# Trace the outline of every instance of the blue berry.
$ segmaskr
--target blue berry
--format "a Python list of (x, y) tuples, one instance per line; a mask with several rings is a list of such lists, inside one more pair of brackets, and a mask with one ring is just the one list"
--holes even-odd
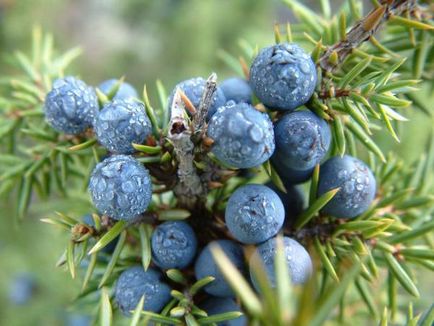
[(306, 169), (308, 170), (296, 170), (288, 166), (287, 163), (280, 153), (276, 153), (271, 157), (271, 161), (273, 166), (285, 185), (293, 185), (302, 183), (308, 180), (311, 176), (313, 172), (314, 168)]
[(152, 184), (148, 170), (133, 157), (125, 155), (114, 155), (97, 164), (92, 173), (89, 184), (89, 190), (94, 204), (98, 211), (112, 218), (119, 220), (131, 220), (146, 210), (151, 201), (152, 195)]
[(142, 103), (132, 100), (115, 100), (105, 105), (98, 115), (94, 126), (95, 132), (99, 142), (110, 151), (115, 153), (126, 154), (133, 153), (134, 149), (131, 143), (141, 143), (151, 134), (152, 130), (151, 122), (147, 116), (144, 105)]
[[(103, 252), (109, 254), (113, 253), (116, 247), (119, 237), (117, 237), (113, 240), (102, 249)], [(95, 224), (93, 218), (91, 214), (86, 214), (83, 218), (83, 222), (89, 226), (94, 227), (95, 227)]]
[(130, 315), (130, 311), (135, 309), (141, 298), (144, 294), (145, 300), (143, 310), (159, 313), (171, 298), (170, 294), (171, 290), (169, 286), (161, 280), (163, 275), (155, 269), (149, 267), (147, 271), (145, 271), (142, 266), (134, 266), (123, 271), (117, 281), (114, 294), (116, 302), (118, 306), (124, 315), (128, 316)]
[(309, 100), (313, 93), (316, 85), (317, 79), (316, 67), (310, 56), (298, 45), (291, 43), (278, 44), (262, 49), (254, 60), (250, 69), (250, 84), (254, 93), (263, 104), (271, 108), (281, 110), (292, 110), (304, 104)]
[(80, 314), (74, 313), (76, 314), (69, 314), (66, 319), (66, 325), (69, 326), (90, 326), (92, 325), (92, 321), (91, 317), (87, 315)]
[(151, 244), (153, 261), (159, 267), (165, 269), (175, 268), (180, 269), (187, 267), (192, 262), (197, 250), (197, 241), (196, 236), (193, 230), (186, 222), (180, 221), (170, 221), (159, 225), (155, 229), (152, 235), (152, 240)]
[[(138, 98), (138, 94), (135, 88), (131, 85), (129, 83), (123, 82), (119, 87), (118, 91), (112, 99), (123, 99)], [(108, 95), (109, 93), (116, 84), (119, 81), (116, 79), (110, 79), (101, 83), (98, 87), (105, 95)]]
[[(172, 104), (173, 98), (177, 88), (181, 89), (195, 107), (198, 110), (206, 84), (206, 80), (200, 77), (196, 78), (192, 78), (181, 82), (176, 85), (172, 93), (169, 98), (169, 110)], [(226, 99), (221, 89), (217, 87), (213, 97), (213, 101), (211, 105), (208, 110), (207, 119), (209, 120), (219, 107), (224, 105), (226, 103)]]
[[(309, 254), (303, 246), (296, 241), (288, 237), (283, 237), (284, 250), (289, 276), (294, 284), (301, 284), (306, 282), (312, 273), (312, 261)], [(277, 245), (276, 238), (272, 238), (257, 247), (256, 252), (265, 269), (266, 274), (271, 286), (276, 287), (275, 270), (275, 257), (277, 249)], [(259, 286), (254, 276), (254, 271), (255, 265), (251, 259), (250, 266), (250, 274), (253, 285), (259, 292)]]
[(331, 140), (331, 133), (330, 128), (326, 121), (320, 118), (310, 111), (297, 111), (285, 115), (276, 123), (274, 128), (276, 148), (274, 155), (278, 154), (280, 157), (284, 158), (285, 165), (295, 170), (305, 171), (315, 167), (323, 158), (326, 154), (329, 148)]
[(270, 182), (265, 185), (270, 188), (278, 195), (282, 202), (285, 210), (285, 217), (284, 226), (290, 226), (294, 223), (296, 219), (302, 212), (304, 208), (304, 204), (305, 200), (303, 191), (298, 187), (291, 184), (285, 184), (286, 193), (279, 190), (273, 183)]
[(227, 203), (225, 214), (225, 221), (228, 228), (232, 235), (239, 241), (246, 244), (255, 244), (260, 243), (276, 235), (281, 228), (285, 218), (285, 213), (283, 204), (278, 195), (273, 190), (263, 185), (253, 184), (249, 184), (239, 188), (232, 194)]
[[(200, 308), (207, 312), (208, 316), (211, 316), (228, 312), (241, 311), (240, 307), (232, 298), (228, 298), (210, 297), (200, 304)], [(217, 323), (217, 326), (242, 326), (247, 325), (247, 321), (245, 316), (240, 316), (238, 318), (223, 322)]]
[(10, 285), (9, 292), (9, 298), (12, 303), (16, 305), (23, 305), (29, 302), (34, 294), (36, 289), (36, 285), (34, 277), (30, 274), (26, 273), (22, 273), (15, 276)]
[(346, 155), (342, 157), (336, 156), (329, 159), (320, 167), (320, 173), (318, 187), (318, 195), (321, 195), (328, 191), (339, 187), (340, 189), (336, 195), (327, 204), (321, 212), (340, 218), (352, 218), (361, 214), (367, 210), (375, 197), (376, 191), (376, 182), (372, 172), (365, 163), (356, 158)]
[(194, 269), (195, 269), (195, 276), (198, 280), (208, 276), (215, 277), (214, 281), (205, 286), (204, 290), (209, 294), (220, 297), (234, 297), (234, 294), (230, 286), (226, 281), (223, 275), (215, 262), (215, 261), (210, 249), (214, 245), (219, 245), (222, 250), (238, 270), (243, 274), (245, 273), (244, 255), (242, 247), (236, 243), (230, 240), (217, 240), (209, 243), (202, 251), (197, 258)]
[(93, 88), (88, 86), (82, 81), (70, 76), (68, 77), (56, 79), (51, 90), (46, 96), (44, 108), (45, 118), (48, 124), (59, 132), (63, 132), (69, 134), (78, 134), (91, 127), (98, 111), (98, 102), (96, 94)]
[(220, 88), (223, 92), (227, 101), (231, 100), (237, 103), (243, 102), (250, 104), (253, 96), (252, 90), (248, 82), (244, 79), (236, 77), (232, 77), (234, 78), (229, 78), (225, 80), (220, 84)]
[(209, 122), (208, 131), (208, 136), (214, 140), (212, 151), (217, 158), (224, 164), (238, 168), (248, 168), (257, 166), (268, 160), (275, 150), (274, 133), (272, 123), (267, 114), (260, 112), (250, 105), (246, 103), (240, 103), (236, 104), (230, 100), (225, 106), (218, 109)]

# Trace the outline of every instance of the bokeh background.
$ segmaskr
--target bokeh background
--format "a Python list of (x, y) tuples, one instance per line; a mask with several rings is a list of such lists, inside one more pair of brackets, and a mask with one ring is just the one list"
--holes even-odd
[[(221, 80), (234, 74), (219, 56), (221, 48), (236, 55), (240, 53), (239, 41), (243, 39), (260, 47), (273, 43), (273, 23), (294, 20), (288, 9), (277, 0), (73, 0), (0, 0), (0, 76), (11, 72), (5, 62), (8, 55), (17, 49), (29, 50), (32, 25), (39, 24), (44, 30), (52, 32), (58, 48), (64, 50), (79, 45), (83, 50), (83, 55), (74, 63), (72, 70), (89, 84), (96, 85), (104, 79), (126, 76), (126, 80), (141, 90), (145, 82), (149, 86), (151, 97), (155, 97), (155, 80), (160, 79), (169, 91), (178, 81), (195, 76), (207, 77), (214, 70)], [(82, 214), (89, 209), (85, 203), (58, 201), (47, 203), (35, 203), (25, 221), (18, 228), (13, 222), (13, 204), (0, 199), (0, 325), (65, 325), (65, 320), (74, 313), (73, 301), (80, 289), (80, 281), (72, 281), (65, 270), (55, 268), (55, 263), (65, 247), (68, 235), (38, 221), (60, 207)], [(422, 114), (409, 112), (407, 116), (412, 120), (401, 129), (403, 142), (399, 145), (392, 142), (389, 136), (378, 134), (375, 139), (388, 151), (394, 151), (407, 160), (414, 161), (420, 157), (434, 122)], [(9, 297), (15, 278), (24, 273), (32, 278), (35, 285), (35, 292), (26, 304), (14, 304)], [(419, 304), (426, 307), (434, 285), (432, 280), (421, 275), (425, 285), (421, 287), (422, 297), (427, 299)], [(305, 1), (313, 7), (317, 6), (317, 1)], [(342, 1), (335, 0), (332, 4), (339, 5)]]

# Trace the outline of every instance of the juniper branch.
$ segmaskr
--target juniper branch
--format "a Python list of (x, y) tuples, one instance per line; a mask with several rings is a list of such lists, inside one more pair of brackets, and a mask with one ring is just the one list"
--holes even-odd
[(174, 188), (174, 192), (178, 199), (180, 206), (190, 208), (194, 206), (199, 198), (203, 198), (207, 195), (194, 165), (194, 144), (191, 139), (192, 132), (187, 121), (185, 114), (184, 106), (179, 89), (177, 89), (174, 96), (171, 109), (171, 118), (169, 123), (168, 138), (172, 143), (174, 147), (174, 151), (178, 162), (178, 169), (177, 174), (178, 178), (177, 183)]
[(393, 16), (399, 16), (406, 12), (411, 11), (416, 5), (416, 0), (381, 0), (380, 3), (382, 5), (370, 11), (369, 14), (357, 22), (346, 35), (344, 39), (330, 47), (327, 50), (321, 57), (319, 61), (320, 67), (327, 72), (333, 72), (345, 59), (351, 52), (373, 36), (384, 23)]

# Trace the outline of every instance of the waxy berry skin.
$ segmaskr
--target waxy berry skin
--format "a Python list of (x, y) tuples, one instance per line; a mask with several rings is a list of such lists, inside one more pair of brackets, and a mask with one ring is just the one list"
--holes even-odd
[[(200, 304), (200, 308), (206, 311), (209, 317), (213, 315), (236, 311), (241, 311), (240, 307), (232, 298), (228, 298), (210, 297)], [(247, 321), (245, 316), (240, 316), (238, 318), (218, 323), (217, 322), (217, 326), (243, 326), (247, 325)]]
[(92, 173), (89, 184), (89, 190), (94, 204), (98, 211), (116, 220), (132, 220), (138, 215), (145, 212), (152, 199), (152, 185), (150, 176), (148, 170), (139, 162), (131, 156), (123, 155), (114, 155), (97, 164)]
[(181, 269), (187, 267), (192, 262), (197, 250), (197, 241), (196, 236), (192, 228), (185, 221), (168, 221), (157, 226), (152, 234), (151, 243), (152, 255), (154, 263), (159, 267), (163, 269), (168, 269), (172, 268)]
[(133, 153), (135, 150), (131, 143), (136, 143), (140, 144), (144, 142), (147, 137), (152, 133), (152, 125), (146, 113), (144, 105), (141, 103), (130, 99), (125, 101), (121, 99), (107, 103), (99, 113), (96, 119), (94, 127), (97, 138), (100, 143), (112, 153), (125, 154)]
[(223, 164), (238, 168), (248, 168), (260, 165), (269, 159), (273, 153), (275, 148), (273, 125), (267, 114), (260, 112), (250, 105), (246, 103), (237, 103), (230, 101), (225, 106), (218, 109), (209, 122), (208, 129), (208, 136), (213, 139), (212, 152)]
[[(289, 277), (291, 278), (293, 284), (302, 284), (306, 282), (312, 273), (313, 267), (311, 258), (309, 254), (303, 246), (295, 240), (288, 237), (283, 237), (283, 242), (285, 257), (289, 273)], [(277, 249), (277, 243), (276, 238), (272, 238), (257, 247), (256, 252), (260, 261), (263, 265), (269, 281), (272, 287), (276, 287), (275, 266), (275, 257)], [(253, 285), (259, 292), (259, 287), (257, 281), (255, 280), (254, 273), (255, 264), (253, 264), (251, 259), (250, 264), (250, 274)]]
[[(112, 99), (113, 100), (138, 98), (138, 94), (135, 88), (130, 84), (126, 82), (122, 82), (119, 87), (118, 90)], [(110, 79), (102, 82), (98, 87), (105, 95), (108, 95), (112, 88), (118, 83), (118, 79)]]
[(284, 160), (286, 166), (294, 170), (298, 170), (305, 171), (313, 168), (320, 163), (329, 150), (331, 139), (331, 132), (328, 123), (310, 111), (297, 111), (286, 114), (276, 122), (274, 129), (276, 147), (274, 155), (276, 155)]
[(196, 280), (198, 280), (208, 276), (212, 276), (216, 279), (204, 287), (204, 290), (209, 294), (220, 297), (234, 297), (235, 295), (230, 286), (221, 272), (215, 261), (210, 248), (214, 245), (219, 245), (228, 258), (239, 271), (243, 274), (245, 274), (244, 252), (241, 246), (233, 241), (229, 240), (216, 240), (209, 243), (200, 253), (196, 260), (195, 267), (194, 266)]
[(272, 109), (291, 111), (307, 102), (313, 94), (317, 81), (317, 74), (315, 65), (310, 56), (302, 48), (295, 44), (291, 43), (282, 43), (267, 47), (262, 49), (254, 60), (250, 69), (250, 84), (254, 93), (263, 104)]
[(55, 80), (51, 89), (46, 96), (44, 107), (45, 118), (48, 124), (57, 131), (69, 134), (79, 134), (91, 127), (98, 112), (98, 102), (96, 94), (93, 88), (87, 85), (82, 81), (74, 77), (69, 76)]
[(247, 103), (251, 104), (253, 93), (251, 88), (248, 82), (244, 79), (237, 77), (233, 77), (225, 80), (221, 83), (219, 87), (223, 92), (227, 101), (231, 100), (237, 103)]
[(367, 210), (374, 199), (376, 192), (376, 181), (372, 172), (366, 164), (360, 160), (348, 155), (342, 157), (336, 156), (329, 159), (321, 165), (318, 187), (318, 197), (327, 192), (336, 188), (340, 188), (336, 195), (330, 200), (322, 210), (323, 213), (339, 218), (353, 218), (361, 214)]
[(142, 266), (134, 266), (136, 267), (131, 267), (122, 272), (116, 283), (114, 297), (118, 306), (124, 315), (129, 316), (131, 311), (135, 309), (143, 295), (145, 298), (143, 310), (159, 313), (166, 304), (170, 301), (171, 297), (170, 293), (171, 291), (170, 287), (162, 281), (162, 273), (153, 268), (149, 268), (145, 271)]
[[(169, 105), (168, 109), (170, 110), (172, 104), (173, 98), (177, 88), (180, 88), (185, 94), (197, 110), (199, 108), (203, 93), (205, 89), (206, 84), (206, 80), (200, 77), (197, 77), (182, 81), (176, 85), (171, 94), (168, 101)], [(214, 93), (213, 100), (208, 110), (207, 119), (208, 121), (219, 107), (224, 105), (226, 103), (226, 99), (224, 94), (221, 89), (217, 87)]]
[(263, 242), (277, 234), (283, 224), (285, 217), (285, 213), (283, 204), (279, 196), (273, 190), (263, 185), (253, 184), (249, 184), (239, 188), (232, 194), (227, 203), (225, 214), (225, 221), (228, 228), (232, 235), (239, 241), (246, 244), (255, 244)]

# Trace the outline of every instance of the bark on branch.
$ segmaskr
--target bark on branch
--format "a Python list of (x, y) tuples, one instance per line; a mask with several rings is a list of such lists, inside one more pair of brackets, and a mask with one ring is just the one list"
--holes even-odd
[[(330, 47), (322, 56), (319, 61), (321, 68), (327, 72), (331, 72), (338, 67), (353, 50), (354, 49), (360, 46), (360, 44), (366, 41), (393, 15), (399, 16), (415, 7), (415, 0), (379, 0), (381, 6), (374, 9), (366, 16), (357, 22), (346, 35), (345, 39)], [(332, 56), (336, 59), (331, 61)]]

